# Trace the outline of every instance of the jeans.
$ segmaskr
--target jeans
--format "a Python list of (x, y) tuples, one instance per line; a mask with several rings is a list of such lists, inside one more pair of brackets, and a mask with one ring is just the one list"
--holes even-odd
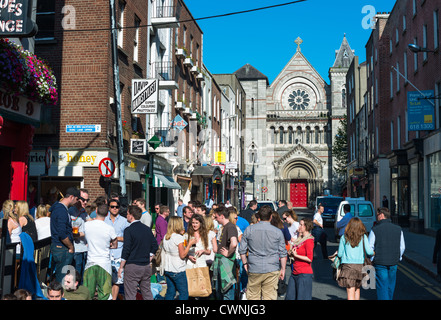
[(188, 300), (189, 297), (187, 279), (185, 271), (177, 273), (171, 272), (164, 272), (166, 280), (167, 286), (167, 290), (165, 296), (165, 300), (174, 300), (176, 293), (176, 291), (179, 292), (179, 300)]
[(74, 255), (74, 253), (69, 253), (67, 248), (63, 246), (53, 245), (51, 245), (52, 261), (52, 266), (55, 271), (55, 275), (56, 281), (57, 281), (61, 284), (63, 284), (63, 280), (64, 276), (67, 271), (66, 266), (70, 266), (72, 263)]
[(396, 281), (397, 265), (391, 266), (375, 265), (375, 267), (377, 298), (379, 300), (392, 300), (395, 288)]
[(288, 284), (285, 300), (312, 300), (312, 290), (313, 274), (301, 274), (295, 275), (293, 273), (289, 279)]
[(74, 255), (74, 262), (75, 269), (79, 272), (80, 278), (79, 280), (78, 278), (79, 284), (80, 285), (84, 284), (83, 283), (83, 276), (86, 262), (87, 258), (87, 251), (83, 252), (75, 252)]

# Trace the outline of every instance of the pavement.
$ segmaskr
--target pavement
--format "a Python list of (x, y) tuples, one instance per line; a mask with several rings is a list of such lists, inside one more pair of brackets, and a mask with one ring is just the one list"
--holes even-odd
[(426, 272), (432, 277), (436, 278), (437, 274), (436, 265), (432, 264), (434, 246), (435, 244), (435, 237), (425, 234), (414, 233), (403, 227), (404, 238), (405, 242), (405, 251), (402, 259), (416, 266)]

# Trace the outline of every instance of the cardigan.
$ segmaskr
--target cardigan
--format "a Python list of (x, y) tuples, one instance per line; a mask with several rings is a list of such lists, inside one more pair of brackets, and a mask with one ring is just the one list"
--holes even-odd
[(338, 251), (338, 255), (341, 259), (341, 263), (346, 264), (364, 264), (364, 257), (363, 242), (364, 240), (364, 245), (368, 256), (372, 256), (374, 253), (369, 243), (367, 236), (363, 234), (363, 239), (359, 242), (357, 246), (353, 248), (350, 243), (346, 241), (344, 234), (340, 239)]

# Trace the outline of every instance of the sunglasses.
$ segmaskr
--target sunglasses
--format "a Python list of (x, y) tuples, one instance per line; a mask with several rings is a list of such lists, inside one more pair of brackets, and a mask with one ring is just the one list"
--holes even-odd
[(87, 201), (88, 203), (90, 199), (86, 199), (82, 197), (77, 198), (82, 201), (87, 203)]
[(119, 206), (110, 206), (110, 208), (114, 209), (115, 208), (119, 208)]

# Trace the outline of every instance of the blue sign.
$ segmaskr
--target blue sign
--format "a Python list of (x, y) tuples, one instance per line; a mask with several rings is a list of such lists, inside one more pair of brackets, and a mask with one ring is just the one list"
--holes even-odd
[(176, 128), (180, 131), (181, 131), (189, 124), (179, 115), (177, 115), (174, 119), (172, 123), (172, 128)]
[(97, 133), (101, 132), (101, 125), (66, 125), (66, 133)]
[(434, 106), (434, 90), (426, 90), (421, 92), (416, 91), (408, 92), (407, 95), (408, 103), (407, 107), (408, 121), (408, 130), (410, 131), (431, 130), (435, 130), (435, 125), (434, 121), (435, 117)]

